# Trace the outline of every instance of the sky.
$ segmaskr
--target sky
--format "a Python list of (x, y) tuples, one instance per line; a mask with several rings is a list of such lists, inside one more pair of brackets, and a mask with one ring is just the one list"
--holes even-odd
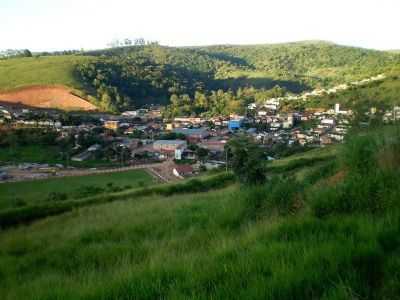
[(309, 40), (324, 40), (347, 45), (384, 50), (400, 49), (400, 0), (209, 0), (21, 0), (0, 0), (0, 49), (29, 49), (33, 51), (48, 51), (72, 49), (94, 49), (103, 48), (114, 39), (142, 37), (148, 40), (159, 41), (161, 45), (178, 46), (189, 46), (219, 44), (263, 44)]

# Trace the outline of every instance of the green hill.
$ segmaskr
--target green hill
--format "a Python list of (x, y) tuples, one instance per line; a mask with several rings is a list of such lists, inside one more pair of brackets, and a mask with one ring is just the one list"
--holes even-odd
[[(214, 90), (233, 91), (232, 95), (224, 95), (230, 99), (220, 105), (228, 107), (227, 112), (240, 112), (248, 102), (267, 97), (270, 90), (279, 85), (283, 92), (297, 93), (321, 86), (328, 86), (371, 76), (400, 66), (400, 55), (395, 53), (342, 46), (324, 42), (299, 42), (295, 43), (268, 45), (191, 47), (178, 48), (153, 45), (115, 48), (88, 52), (81, 55), (70, 55), (49, 57), (9, 59), (0, 61), (0, 89), (8, 89), (35, 84), (61, 84), (76, 88), (86, 94), (91, 94), (90, 101), (106, 110), (116, 111), (156, 103), (167, 104), (172, 95), (181, 96), (187, 94), (190, 102), (194, 102), (196, 91), (210, 98)], [(180, 103), (179, 107), (184, 107), (186, 103)]]
[(343, 107), (350, 108), (361, 108), (368, 112), (371, 107), (376, 107), (382, 109), (388, 109), (395, 105), (400, 105), (400, 78), (399, 76), (400, 72), (397, 71), (383, 80), (374, 82), (361, 86), (355, 86), (347, 90), (334, 94), (315, 97), (305, 104), (310, 107), (323, 107), (327, 108), (332, 107), (335, 103), (339, 103), (343, 105)]
[(91, 59), (90, 57), (76, 56), (44, 56), (42, 57), (20, 58), (16, 58), (4, 60), (0, 60), (0, 91), (5, 91), (26, 86), (37, 85), (51, 85), (55, 84), (60, 85), (65, 85), (72, 88), (83, 89), (83, 86), (79, 79), (75, 77), (75, 66)]
[[(264, 185), (243, 188), (236, 184), (205, 193), (199, 193), (206, 183), (199, 180), (165, 188), (154, 194), (149, 187), (145, 193), (128, 193), (115, 198), (110, 196), (99, 205), (90, 206), (15, 228), (3, 229), (0, 233), (0, 293), (4, 299), (395, 299), (399, 295), (400, 278), (400, 215), (399, 162), (396, 154), (399, 150), (398, 128), (388, 128), (384, 130), (372, 131), (354, 137), (343, 147), (334, 151), (335, 159), (330, 158), (311, 168), (310, 162), (303, 159), (321, 157), (317, 151), (273, 164), (281, 169)], [(299, 162), (303, 162), (307, 169), (300, 177), (295, 176), (304, 169)], [(333, 154), (327, 151), (322, 157)]]

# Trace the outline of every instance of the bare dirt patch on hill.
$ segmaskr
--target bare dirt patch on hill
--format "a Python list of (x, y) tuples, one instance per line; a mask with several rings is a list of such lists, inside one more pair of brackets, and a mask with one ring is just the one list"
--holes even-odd
[(20, 104), (33, 107), (44, 108), (55, 108), (65, 110), (81, 110), (88, 111), (97, 110), (96, 106), (86, 100), (79, 97), (73, 94), (73, 90), (64, 86), (32, 86), (11, 91), (3, 92), (0, 91), (0, 101), (11, 103)]

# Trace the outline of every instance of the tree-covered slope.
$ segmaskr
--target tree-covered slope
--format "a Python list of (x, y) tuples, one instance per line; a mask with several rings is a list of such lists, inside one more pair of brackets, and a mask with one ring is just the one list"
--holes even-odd
[(342, 82), (348, 80), (352, 80), (375, 73), (384, 71), (396, 64), (400, 64), (400, 56), (393, 53), (337, 45), (329, 42), (299, 42), (295, 43), (268, 45), (240, 46), (213, 46), (202, 48), (205, 52), (210, 53), (217, 57), (231, 57), (243, 62), (252, 70), (256, 73), (267, 74), (274, 78), (299, 78), (311, 83), (324, 85), (334, 82)]
[[(246, 102), (256, 100), (257, 95), (278, 86), (289, 92), (297, 93), (320, 86), (328, 86), (370, 76), (382, 72), (387, 72), (400, 65), (400, 54), (341, 46), (324, 42), (301, 42), (272, 45), (189, 47), (178, 48), (153, 45), (124, 47), (93, 51), (78, 55), (52, 56), (0, 60), (0, 89), (8, 89), (35, 84), (61, 84), (80, 89), (83, 96), (105, 110), (122, 110), (154, 103), (168, 103), (172, 95), (180, 96), (187, 95), (193, 100), (196, 91), (211, 97), (212, 92), (232, 90), (235, 95), (229, 105), (238, 108), (237, 102), (243, 108)], [(253, 93), (250, 98), (243, 99), (237, 96), (243, 89), (247, 89), (246, 94)]]
[[(128, 106), (133, 104), (140, 105), (151, 102), (167, 103), (172, 94), (180, 95), (187, 94), (192, 98), (197, 90), (206, 94), (219, 89), (236, 91), (240, 89), (252, 87), (258, 90), (262, 89), (269, 90), (277, 85), (291, 92), (297, 93), (314, 87), (331, 85), (364, 78), (382, 72), (387, 72), (400, 65), (400, 55), (392, 53), (337, 45), (324, 42), (301, 42), (288, 44), (241, 46), (219, 46), (184, 48), (161, 47), (156, 45), (133, 47), (125, 47), (95, 51), (88, 54), (100, 57), (98, 62), (81, 66), (79, 70), (83, 80), (97, 90), (99, 98), (106, 102), (116, 103), (117, 108), (124, 104)], [(236, 98), (231, 101), (244, 101)]]

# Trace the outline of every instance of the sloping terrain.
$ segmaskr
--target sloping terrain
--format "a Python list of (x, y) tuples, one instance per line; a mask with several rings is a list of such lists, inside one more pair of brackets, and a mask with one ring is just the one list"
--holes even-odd
[(32, 107), (43, 108), (53, 108), (65, 110), (79, 110), (90, 111), (95, 110), (98, 108), (89, 102), (73, 94), (71, 89), (64, 86), (53, 86), (42, 85), (38, 86), (35, 86), (20, 88), (16, 90), (3, 93), (0, 92), (0, 101), (16, 104), (21, 104)]
[(0, 101), (13, 103), (42, 108), (56, 108), (68, 110), (96, 110), (95, 106), (84, 99), (70, 92), (73, 91), (80, 95), (85, 95), (87, 90), (76, 75), (76, 66), (81, 63), (92, 60), (92, 57), (84, 56), (67, 55), (65, 56), (50, 56), (26, 58), (17, 58), (0, 60)]
[(0, 93), (18, 88), (35, 85), (63, 85), (71, 88), (80, 89), (84, 89), (80, 81), (74, 74), (76, 65), (90, 60), (93, 58), (86, 56), (64, 55), (66, 56), (49, 56), (26, 58), (17, 58), (2, 60), (0, 60)]
[(235, 93), (231, 102), (239, 101), (240, 106), (244, 107), (246, 103), (255, 99), (257, 91), (268, 91), (278, 86), (289, 92), (297, 93), (321, 86), (327, 87), (339, 83), (365, 78), (400, 67), (400, 55), (396, 53), (341, 46), (325, 42), (301, 42), (295, 43), (268, 45), (189, 47), (176, 48), (153, 45), (115, 48), (87, 52), (80, 55), (49, 56), (0, 60), (0, 92), (35, 85), (63, 85), (76, 90), (85, 98), (102, 109), (109, 111), (119, 111), (143, 106), (149, 104), (168, 104), (171, 96), (188, 94), (192, 99), (197, 91), (209, 95), (218, 90), (231, 91)]
[[(163, 189), (163, 194), (153, 194), (150, 187), (145, 193), (124, 193), (114, 200), (104, 195), (104, 200), (87, 207), (82, 207), (20, 227), (3, 229), (0, 234), (0, 293), (3, 299), (264, 299), (397, 299), (400, 291), (400, 213), (399, 162), (394, 154), (400, 150), (399, 133), (396, 129), (361, 135), (353, 139), (337, 154), (338, 160), (331, 159), (317, 169), (309, 169), (302, 179), (296, 179), (288, 173), (274, 178), (264, 185), (249, 187), (234, 185), (200, 194), (201, 181), (197, 180)], [(314, 152), (287, 161), (288, 165), (299, 159), (309, 168), (309, 162), (303, 159), (319, 156)], [(26, 212), (19, 217), (28, 216)]]

